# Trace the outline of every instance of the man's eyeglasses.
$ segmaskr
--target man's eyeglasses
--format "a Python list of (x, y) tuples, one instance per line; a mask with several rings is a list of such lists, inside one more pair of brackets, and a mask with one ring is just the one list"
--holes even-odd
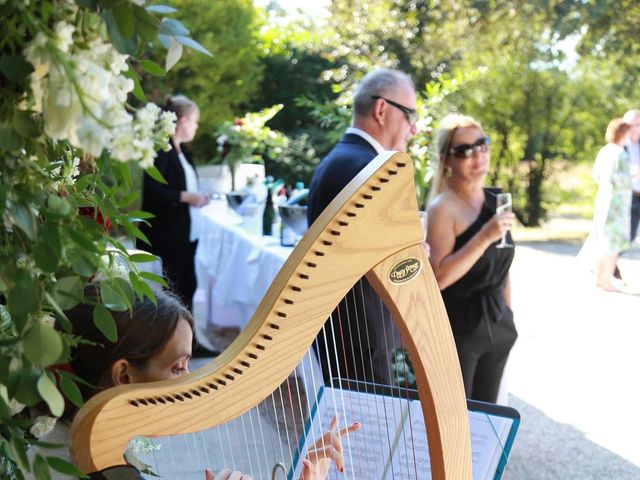
[(398, 103), (381, 96), (374, 95), (370, 97), (375, 100), (381, 99), (403, 112), (404, 115), (410, 125), (414, 126), (418, 119), (418, 114), (416, 110), (409, 108)]
[(489, 137), (485, 136), (479, 139), (472, 144), (463, 144), (450, 148), (449, 154), (459, 159), (464, 159), (469, 158), (473, 156), (474, 152), (479, 153), (484, 153), (488, 151), (490, 142)]

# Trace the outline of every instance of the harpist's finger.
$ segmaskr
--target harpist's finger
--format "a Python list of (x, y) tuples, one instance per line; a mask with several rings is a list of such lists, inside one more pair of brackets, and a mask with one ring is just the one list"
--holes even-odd
[(215, 478), (215, 480), (228, 480), (231, 474), (231, 471), (227, 469), (222, 469), (217, 475)]
[(342, 451), (337, 449), (332, 445), (327, 444), (327, 445), (321, 448), (314, 449), (307, 452), (307, 459), (315, 465), (319, 464), (323, 460), (332, 460), (336, 463), (336, 467), (339, 471), (343, 471), (344, 467), (344, 461)]
[(329, 430), (333, 430), (333, 429), (337, 428), (338, 422), (338, 416), (339, 415), (335, 414), (332, 419), (330, 423)]
[(348, 434), (358, 430), (361, 426), (361, 422), (354, 422), (354, 423), (342, 429), (338, 432), (339, 437), (342, 437)]

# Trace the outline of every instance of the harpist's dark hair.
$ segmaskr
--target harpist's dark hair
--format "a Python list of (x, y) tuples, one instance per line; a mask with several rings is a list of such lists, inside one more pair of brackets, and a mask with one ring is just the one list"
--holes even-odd
[(85, 302), (65, 312), (71, 322), (73, 334), (88, 340), (92, 344), (84, 343), (72, 349), (70, 365), (74, 373), (98, 388), (82, 388), (85, 400), (100, 390), (112, 386), (109, 374), (111, 365), (117, 360), (125, 359), (137, 367), (144, 367), (149, 360), (161, 351), (172, 337), (181, 317), (194, 329), (194, 318), (175, 296), (165, 291), (155, 291), (156, 305), (147, 298), (141, 300), (136, 296), (130, 309), (125, 311), (110, 311), (116, 324), (118, 338), (115, 343), (110, 342), (95, 325), (93, 318), (93, 306), (99, 297), (100, 292), (98, 284), (91, 284), (85, 288)]

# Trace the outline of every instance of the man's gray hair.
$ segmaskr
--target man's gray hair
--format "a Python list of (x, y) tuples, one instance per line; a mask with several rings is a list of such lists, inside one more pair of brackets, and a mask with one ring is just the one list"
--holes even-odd
[(386, 69), (379, 69), (365, 75), (358, 84), (355, 91), (353, 99), (353, 112), (354, 116), (366, 116), (371, 110), (376, 101), (370, 97), (374, 96), (385, 96), (390, 94), (401, 85), (408, 85), (414, 90), (413, 81), (404, 73), (399, 71)]
[(640, 110), (636, 109), (633, 109), (628, 111), (624, 114), (623, 119), (625, 123), (632, 124), (634, 120), (637, 116), (640, 116)]

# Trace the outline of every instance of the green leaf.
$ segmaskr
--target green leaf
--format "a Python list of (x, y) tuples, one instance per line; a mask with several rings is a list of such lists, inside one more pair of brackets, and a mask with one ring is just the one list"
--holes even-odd
[(7, 306), (14, 322), (20, 332), (25, 326), (24, 322), (28, 314), (37, 312), (40, 308), (41, 292), (39, 285), (31, 282), (25, 285), (21, 284), (16, 284), (10, 292), (8, 297)]
[(147, 296), (152, 302), (152, 303), (157, 304), (157, 301), (153, 292), (146, 282), (134, 272), (130, 270), (129, 274), (129, 278), (137, 296), (142, 299)]
[(167, 53), (165, 64), (165, 68), (167, 72), (179, 61), (181, 57), (183, 52), (183, 48), (181, 44), (173, 37), (171, 41), (171, 45)]
[[(92, 238), (82, 232), (72, 228), (67, 228), (69, 229), (65, 229), (65, 234), (69, 236), (77, 245), (87, 250), (92, 252), (96, 251), (96, 246)], [(92, 227), (97, 226), (93, 221)]]
[(29, 471), (29, 462), (26, 451), (26, 448), (21, 438), (17, 435), (12, 435), (10, 439), (10, 445), (9, 443), (10, 450), (13, 455), (14, 459), (20, 466), (20, 467), (26, 471)]
[(145, 172), (147, 174), (152, 178), (157, 181), (161, 183), (166, 185), (168, 184), (158, 169), (153, 165), (146, 169)]
[(49, 326), (40, 322), (36, 322), (26, 333), (23, 339), (23, 346), (25, 354), (33, 363), (46, 367), (59, 362), (64, 351), (62, 338), (59, 333)]
[(165, 14), (169, 14), (177, 12), (178, 11), (174, 8), (169, 6), (163, 5), (151, 5), (147, 7), (146, 6), (146, 10), (153, 13)]
[(30, 240), (35, 240), (37, 235), (37, 228), (36, 217), (27, 205), (20, 203), (13, 203), (10, 209), (10, 215), (14, 224), (24, 232)]
[(37, 480), (51, 480), (51, 473), (47, 461), (40, 455), (36, 455), (33, 464), (33, 471)]
[(81, 392), (79, 388), (75, 382), (70, 378), (66, 376), (60, 375), (59, 380), (59, 385), (61, 390), (65, 397), (70, 400), (73, 404), (79, 408), (84, 404)]
[(37, 387), (38, 392), (42, 398), (47, 404), (52, 414), (58, 417), (62, 415), (64, 410), (64, 399), (53, 381), (50, 377), (48, 372), (44, 371), (38, 380)]
[(141, 67), (148, 73), (155, 76), (163, 77), (166, 73), (162, 67), (156, 63), (150, 60), (141, 60), (140, 63)]
[(48, 456), (47, 459), (48, 464), (55, 470), (61, 473), (69, 475), (75, 478), (90, 478), (72, 464), (64, 459), (56, 457), (52, 457)]
[(14, 113), (13, 122), (13, 127), (17, 133), (26, 138), (34, 138), (39, 136), (41, 132), (39, 124), (33, 118), (30, 112), (16, 110)]
[(55, 300), (49, 293), (45, 291), (45, 298), (49, 304), (56, 314), (57, 321), (60, 322), (66, 332), (71, 332), (72, 329), (71, 322)]
[[(115, 321), (110, 311), (102, 304), (96, 304), (93, 310), (93, 321), (96, 326), (107, 339), (113, 343), (117, 341), (117, 329)], [(102, 286), (103, 297), (104, 299), (104, 284)]]
[(199, 43), (192, 39), (188, 37), (180, 35), (176, 35), (175, 37), (178, 42), (187, 47), (205, 54), (211, 57), (214, 56), (208, 50)]
[(123, 36), (118, 26), (112, 10), (108, 9), (102, 12), (101, 14), (107, 26), (107, 30), (112, 44), (120, 53), (135, 56), (138, 50), (139, 40), (136, 34), (129, 38)]
[(130, 308), (133, 303), (133, 290), (127, 281), (117, 277), (113, 279), (104, 281), (100, 284), (102, 304), (110, 310), (120, 311), (124, 311)]
[(67, 310), (73, 307), (81, 301), (83, 297), (83, 283), (80, 277), (76, 276), (69, 276), (61, 278), (57, 281), (53, 288), (52, 295), (59, 307), (63, 310)]
[(128, 39), (132, 37), (134, 33), (135, 29), (134, 17), (129, 7), (130, 4), (128, 2), (124, 2), (115, 5), (112, 10), (114, 18), (120, 32), (124, 38)]
[(17, 389), (14, 396), (18, 401), (28, 406), (30, 406), (40, 402), (41, 400), (37, 387), (37, 383), (42, 373), (42, 370), (32, 365), (25, 359), (27, 361), (19, 363), (20, 369), (18, 372), (20, 376), (18, 380)]
[(47, 198), (47, 208), (52, 212), (63, 217), (68, 215), (72, 212), (71, 206), (67, 200), (67, 199), (61, 197), (57, 194), (50, 194)]
[(134, 211), (129, 211), (127, 214), (130, 220), (135, 221), (137, 221), (143, 219), (148, 219), (155, 218), (155, 215), (149, 212), (147, 212), (139, 210), (132, 210)]
[(136, 23), (137, 34), (143, 39), (148, 42), (152, 42), (156, 39), (160, 25), (159, 21), (142, 7), (137, 5), (132, 5), (131, 7), (133, 11)]
[(137, 75), (134, 70), (130, 68), (130, 69), (121, 73), (125, 76), (131, 79), (134, 83), (134, 87), (132, 92), (136, 98), (141, 101), (146, 103), (148, 101), (141, 86), (139, 79)]
[(98, 262), (95, 262), (90, 258), (82, 251), (74, 249), (70, 251), (68, 256), (72, 270), (77, 274), (86, 277), (90, 277), (94, 275), (98, 268)]
[(179, 20), (168, 18), (164, 18), (160, 24), (160, 34), (173, 36), (177, 35), (186, 36), (190, 34), (190, 32)]
[(160, 284), (161, 286), (168, 287), (168, 285), (164, 279), (160, 276), (151, 272), (146, 272), (142, 271), (144, 272), (140, 272), (140, 277), (141, 277), (147, 280)]
[(3, 123), (0, 127), (0, 149), (12, 150), (16, 150), (21, 149), (24, 143), (22, 137), (10, 126)]
[(159, 258), (159, 257), (151, 254), (141, 253), (135, 253), (137, 254), (133, 254), (129, 255), (129, 259), (131, 262), (142, 263), (149, 262), (153, 262), (160, 259)]
[(34, 69), (32, 65), (21, 55), (3, 55), (0, 59), (0, 70), (7, 78), (13, 82), (18, 82), (26, 78)]
[(56, 223), (47, 221), (42, 227), (40, 236), (34, 247), (34, 258), (38, 266), (45, 272), (53, 273), (57, 269), (62, 253), (62, 245), (59, 231)]

